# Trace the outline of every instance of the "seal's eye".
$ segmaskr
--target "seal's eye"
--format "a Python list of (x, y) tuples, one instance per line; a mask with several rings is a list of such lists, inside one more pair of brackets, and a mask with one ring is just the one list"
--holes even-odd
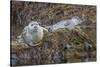
[(30, 25), (33, 26), (33, 24)]

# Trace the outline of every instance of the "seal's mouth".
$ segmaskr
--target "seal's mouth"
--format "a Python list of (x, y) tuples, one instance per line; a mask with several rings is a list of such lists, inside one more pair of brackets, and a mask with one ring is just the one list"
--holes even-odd
[(37, 32), (38, 28), (34, 28), (33, 32)]

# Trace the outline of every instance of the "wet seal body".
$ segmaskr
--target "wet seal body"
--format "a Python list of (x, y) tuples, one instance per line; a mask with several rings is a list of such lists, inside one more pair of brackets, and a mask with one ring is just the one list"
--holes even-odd
[(46, 29), (40, 26), (39, 26), (38, 22), (33, 21), (31, 22), (30, 22), (28, 26), (25, 27), (22, 33), (22, 37), (25, 43), (26, 43), (30, 46), (34, 46), (39, 45), (37, 43), (42, 40), (43, 36), (43, 30), (44, 30), (48, 31)]
[(60, 21), (53, 25), (51, 25), (47, 27), (49, 32), (54, 32), (58, 30), (58, 29), (65, 28), (70, 29), (74, 29), (75, 26), (82, 23), (82, 20), (77, 16), (75, 16), (70, 19), (68, 19)]

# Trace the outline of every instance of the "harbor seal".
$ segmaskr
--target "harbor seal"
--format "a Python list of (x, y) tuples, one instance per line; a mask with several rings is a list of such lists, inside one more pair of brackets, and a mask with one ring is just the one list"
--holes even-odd
[(70, 19), (62, 20), (53, 25), (47, 26), (48, 31), (50, 32), (54, 32), (58, 30), (59, 29), (61, 29), (66, 28), (70, 30), (75, 28), (75, 26), (82, 23), (82, 20), (77, 16), (75, 16), (71, 18)]
[(23, 30), (22, 35), (22, 39), (23, 37), (24, 42), (30, 46), (37, 46), (38, 44), (37, 43), (41, 41), (43, 37), (43, 33), (44, 35), (43, 30), (48, 31), (48, 30), (40, 26), (39, 26), (38, 22), (34, 21), (32, 21), (27, 25), (29, 26), (26, 26)]

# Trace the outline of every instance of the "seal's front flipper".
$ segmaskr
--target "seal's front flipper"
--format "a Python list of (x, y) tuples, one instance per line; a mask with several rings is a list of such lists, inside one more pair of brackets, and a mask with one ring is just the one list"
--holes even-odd
[(41, 27), (44, 31), (48, 32), (48, 29), (47, 29), (43, 27)]
[(31, 42), (31, 43), (28, 44), (29, 47), (35, 47), (39, 45), (40, 44), (35, 44)]

